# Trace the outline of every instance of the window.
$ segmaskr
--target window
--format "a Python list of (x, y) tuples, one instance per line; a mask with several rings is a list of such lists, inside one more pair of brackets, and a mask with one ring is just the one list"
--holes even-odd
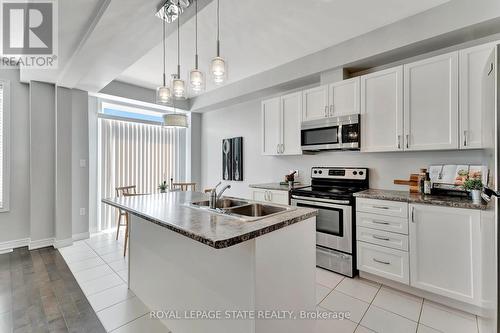
[(4, 212), (9, 210), (10, 171), (10, 98), (10, 82), (5, 80), (0, 80), (0, 162), (0, 212)]

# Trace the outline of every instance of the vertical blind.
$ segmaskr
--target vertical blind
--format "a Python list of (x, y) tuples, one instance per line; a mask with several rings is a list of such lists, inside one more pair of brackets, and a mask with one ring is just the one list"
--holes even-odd
[(4, 157), (4, 85), (0, 82), (0, 208), (4, 208), (4, 172), (3, 168), (5, 155)]
[[(99, 175), (100, 198), (115, 197), (115, 187), (137, 185), (137, 193), (154, 193), (158, 191), (157, 187), (164, 179), (168, 182), (170, 178), (178, 179), (182, 172), (180, 169), (181, 137), (186, 129), (168, 128), (156, 125), (100, 118), (100, 151), (98, 157), (100, 176)], [(108, 205), (101, 204), (100, 214), (97, 229), (102, 231), (116, 226), (116, 210)]]

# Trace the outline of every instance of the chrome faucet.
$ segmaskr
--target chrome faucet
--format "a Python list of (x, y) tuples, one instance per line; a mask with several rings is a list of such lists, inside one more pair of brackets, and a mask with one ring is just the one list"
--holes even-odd
[(227, 185), (223, 187), (219, 193), (217, 193), (217, 187), (221, 185), (222, 182), (219, 182), (212, 190), (210, 193), (210, 196), (209, 205), (211, 209), (216, 209), (217, 207), (217, 203), (221, 197), (222, 195), (226, 190), (231, 188), (231, 185)]

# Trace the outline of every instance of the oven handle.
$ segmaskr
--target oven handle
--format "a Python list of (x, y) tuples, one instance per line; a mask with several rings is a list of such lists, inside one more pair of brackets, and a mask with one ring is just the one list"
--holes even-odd
[(292, 204), (294, 207), (298, 203), (307, 204), (305, 205), (313, 206), (326, 207), (346, 209), (351, 207), (349, 205), (349, 200), (331, 200), (318, 198), (314, 198), (314, 200), (308, 200), (312, 198), (297, 196), (292, 196)]

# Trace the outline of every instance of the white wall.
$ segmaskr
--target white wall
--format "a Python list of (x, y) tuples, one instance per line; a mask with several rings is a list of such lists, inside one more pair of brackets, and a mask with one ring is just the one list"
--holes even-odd
[(203, 187), (210, 187), (222, 179), (222, 166), (221, 140), (228, 137), (243, 136), (244, 140), (244, 182), (231, 182), (232, 188), (226, 194), (235, 196), (250, 197), (249, 184), (281, 181), (284, 175), (291, 169), (299, 169), (301, 178), (309, 183), (310, 168), (314, 166), (357, 166), (370, 168), (370, 184), (372, 188), (404, 190), (408, 187), (393, 185), (393, 179), (408, 179), (410, 173), (418, 172), (419, 168), (438, 163), (461, 163), (480, 164), (483, 159), (482, 151), (444, 151), (422, 152), (385, 153), (335, 152), (324, 152), (316, 155), (286, 156), (274, 157), (261, 155), (260, 100), (255, 100), (202, 114), (202, 154), (201, 164)]
[(10, 70), (2, 69), (0, 72), (0, 77), (11, 81), (11, 136), (10, 195), (10, 211), (0, 213), (0, 243), (10, 241), (17, 240), (29, 237), (30, 230), (29, 215), (30, 199), (29, 162), (29, 86), (19, 82), (19, 72), (16, 70)]

